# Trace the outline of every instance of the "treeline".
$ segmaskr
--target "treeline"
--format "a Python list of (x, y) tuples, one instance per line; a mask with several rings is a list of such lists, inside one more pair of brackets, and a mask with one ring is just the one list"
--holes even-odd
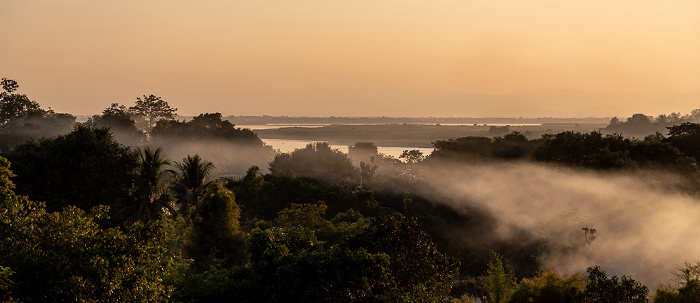
[(438, 124), (463, 124), (467, 125), (480, 124), (531, 124), (554, 123), (605, 123), (607, 120), (603, 118), (555, 118), (551, 117), (535, 118), (467, 118), (445, 117), (337, 117), (306, 117), (284, 116), (238, 116), (232, 115), (225, 118), (237, 124), (337, 124)]
[(270, 146), (265, 146), (258, 136), (249, 129), (243, 129), (222, 118), (221, 113), (204, 113), (185, 121), (175, 120), (177, 110), (160, 97), (153, 95), (138, 97), (132, 106), (115, 103), (104, 109), (102, 113), (91, 117), (85, 123), (77, 123), (73, 115), (42, 109), (38, 102), (30, 100), (26, 95), (17, 93), (18, 85), (14, 80), (2, 78), (3, 91), (0, 95), (0, 150), (6, 150), (33, 138), (39, 145), (42, 137), (50, 138), (60, 135), (65, 135), (75, 128), (84, 126), (109, 128), (112, 135), (119, 143), (135, 148), (143, 148), (151, 146), (163, 147), (167, 157), (178, 158), (197, 153), (219, 163), (216, 169), (219, 175), (243, 173), (251, 164), (260, 165), (266, 164), (274, 155), (274, 150)]
[(655, 117), (642, 114), (635, 114), (623, 121), (617, 117), (612, 118), (608, 126), (600, 130), (606, 133), (615, 133), (624, 134), (628, 136), (643, 137), (658, 132), (665, 134), (668, 127), (685, 123), (696, 123), (700, 122), (700, 109), (694, 109), (690, 114), (682, 115), (680, 113), (662, 114)]
[[(434, 150), (428, 159), (435, 160), (454, 160), (478, 162), (486, 161), (515, 160), (544, 162), (576, 167), (607, 170), (616, 169), (659, 168), (686, 171), (695, 171), (697, 162), (700, 156), (700, 124), (685, 123), (684, 124), (668, 127), (669, 137), (664, 136), (659, 133), (640, 139), (625, 137), (619, 134), (603, 134), (599, 132), (581, 133), (568, 131), (555, 134), (546, 134), (538, 139), (529, 140), (521, 133), (515, 132), (499, 137), (492, 138), (484, 137), (465, 137), (434, 142)], [(404, 156), (408, 157), (411, 151), (407, 151)]]
[[(259, 166), (250, 166), (242, 178), (209, 178), (219, 163), (196, 153), (174, 159), (166, 156), (167, 150), (177, 145), (156, 145), (156, 139), (174, 136), (179, 144), (200, 140), (226, 142), (235, 139), (256, 146), (262, 145), (254, 133), (236, 128), (216, 114), (204, 114), (188, 122), (166, 118), (134, 117), (136, 110), (116, 103), (87, 123), (77, 125), (65, 134), (9, 144), (0, 157), (0, 300), (11, 302), (83, 301), (266, 302), (470, 302), (477, 300), (492, 302), (647, 302), (648, 288), (628, 276), (610, 276), (594, 264), (584, 273), (563, 276), (545, 268), (538, 258), (553, 248), (522, 229), (515, 240), (498, 237), (497, 217), (476, 205), (465, 204), (457, 211), (447, 197), (434, 192), (421, 172), (434, 163), (534, 162), (554, 166), (601, 170), (668, 170), (697, 181), (697, 153), (700, 125), (690, 123), (673, 126), (668, 137), (658, 134), (641, 140), (594, 132), (586, 134), (566, 132), (529, 140), (517, 132), (494, 138), (468, 137), (438, 141), (431, 156), (408, 150), (398, 159), (380, 154), (371, 142), (358, 142), (345, 154), (320, 142), (292, 152), (277, 154), (264, 174)], [(679, 285), (657, 289), (656, 302), (685, 302), (700, 295), (700, 264), (686, 264), (679, 272)], [(153, 146), (129, 147), (114, 139), (118, 132), (143, 132), (143, 140)], [(144, 96), (133, 106), (165, 104), (159, 97)], [(8, 83), (1, 102), (20, 99)], [(580, 237), (592, 242), (594, 230), (586, 229)], [(466, 234), (478, 240), (473, 242), (462, 241)], [(583, 243), (568, 249), (575, 251), (588, 245)], [(21, 113), (9, 120), (29, 117)], [(235, 155), (233, 150), (217, 150)]]

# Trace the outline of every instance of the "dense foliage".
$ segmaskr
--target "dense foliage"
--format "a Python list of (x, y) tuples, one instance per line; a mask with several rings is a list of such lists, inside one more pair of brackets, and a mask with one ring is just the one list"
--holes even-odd
[(242, 143), (262, 145), (262, 141), (249, 129), (236, 128), (233, 124), (226, 120), (222, 120), (220, 113), (210, 113), (206, 114), (201, 114), (186, 122), (182, 121), (164, 119), (159, 121), (152, 130), (152, 134), (155, 139), (197, 140), (230, 141)]
[(116, 203), (125, 203), (129, 198), (136, 178), (139, 158), (135, 151), (121, 145), (114, 140), (108, 129), (91, 127), (79, 125), (69, 134), (29, 141), (21, 144), (2, 154), (13, 164), (12, 169), (18, 176), (12, 180), (17, 184), (17, 194), (31, 195), (32, 199), (46, 202), (48, 211), (56, 211), (71, 204), (87, 210), (96, 205), (108, 205)]
[(5, 289), (10, 296), (24, 302), (88, 301), (117, 302), (131, 301), (152, 302), (168, 300), (170, 289), (160, 281), (167, 267), (165, 250), (160, 242), (163, 236), (157, 225), (132, 225), (124, 230), (113, 228), (101, 228), (97, 223), (105, 219), (107, 211), (106, 207), (96, 207), (88, 213), (71, 205), (61, 211), (50, 213), (45, 210), (42, 204), (11, 193), (4, 193), (0, 205), (0, 267), (12, 270), (5, 278), (12, 282)]

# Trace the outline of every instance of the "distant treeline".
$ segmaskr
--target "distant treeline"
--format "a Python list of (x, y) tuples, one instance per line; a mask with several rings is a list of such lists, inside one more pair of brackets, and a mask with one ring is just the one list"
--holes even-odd
[(608, 118), (553, 118), (549, 117), (535, 118), (469, 118), (447, 117), (300, 117), (278, 116), (227, 116), (225, 119), (235, 124), (249, 125), (264, 124), (401, 124), (405, 123), (410, 124), (463, 124), (467, 125), (478, 124), (531, 124), (554, 123), (591, 123), (602, 124), (607, 122)]
[(688, 122), (695, 123), (700, 122), (700, 109), (694, 109), (690, 114), (682, 115), (680, 113), (662, 114), (656, 117), (644, 115), (645, 114), (635, 114), (624, 121), (615, 116), (610, 120), (609, 125), (601, 130), (606, 133), (617, 133), (629, 136), (641, 137), (658, 132), (664, 135), (668, 133), (668, 128), (672, 126)]

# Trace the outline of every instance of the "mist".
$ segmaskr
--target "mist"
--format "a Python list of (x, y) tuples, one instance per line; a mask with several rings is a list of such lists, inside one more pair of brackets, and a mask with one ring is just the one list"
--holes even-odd
[(270, 146), (261, 146), (232, 142), (228, 142), (221, 140), (203, 140), (169, 139), (160, 138), (152, 141), (147, 144), (154, 148), (162, 147), (164, 156), (170, 160), (172, 165), (175, 162), (181, 162), (185, 156), (199, 154), (204, 161), (212, 162), (215, 166), (210, 173), (211, 179), (221, 177), (242, 177), (251, 166), (258, 166), (262, 172), (266, 172), (268, 167), (268, 163), (273, 159), (276, 153)]
[[(429, 185), (423, 195), (437, 197), (436, 202), (445, 203), (464, 214), (476, 208), (489, 212), (497, 221), (495, 235), (503, 241), (544, 241), (550, 247), (545, 254), (536, 257), (541, 264), (561, 274), (572, 274), (598, 264), (612, 275), (629, 275), (653, 289), (660, 284), (670, 284), (676, 268), (682, 267), (685, 261), (692, 262), (700, 259), (700, 245), (694, 241), (700, 234), (693, 224), (700, 214), (700, 200), (682, 193), (678, 189), (687, 186), (677, 175), (659, 172), (611, 172), (603, 173), (523, 163), (478, 164), (450, 163), (433, 165), (423, 169), (418, 176)], [(479, 245), (479, 235), (464, 234), (462, 240), (470, 246)], [(595, 239), (588, 242), (582, 227), (596, 229)], [(523, 236), (522, 230), (529, 236), (525, 239), (516, 239)]]

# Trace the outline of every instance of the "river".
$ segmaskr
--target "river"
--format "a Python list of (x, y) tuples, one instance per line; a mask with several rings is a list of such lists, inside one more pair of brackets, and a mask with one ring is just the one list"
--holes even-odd
[[(301, 140), (279, 139), (261, 139), (265, 144), (271, 146), (276, 150), (287, 153), (294, 151), (296, 149), (301, 149), (305, 147), (309, 144), (319, 142), (317, 141)], [(397, 158), (401, 155), (404, 150), (419, 150), (426, 156), (430, 154), (434, 148), (399, 147), (394, 147), (378, 146), (378, 152), (387, 155)], [(348, 153), (348, 145), (335, 145), (331, 144), (331, 147), (345, 153)]]

